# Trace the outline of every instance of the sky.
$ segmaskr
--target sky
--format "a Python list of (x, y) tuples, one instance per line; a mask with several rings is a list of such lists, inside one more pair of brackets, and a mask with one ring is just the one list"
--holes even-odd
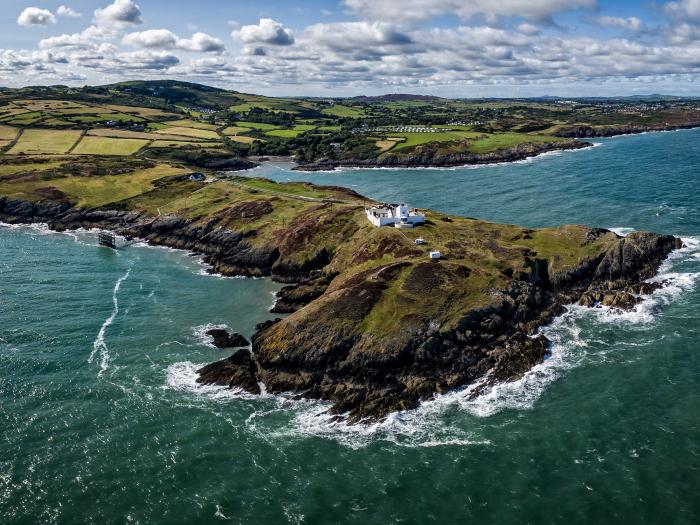
[(193, 0), (3, 0), (0, 15), (0, 86), (63, 84), (81, 86), (135, 79), (182, 79), (244, 92), (278, 96), (341, 96), (410, 93), (455, 97), (588, 96), (651, 94), (700, 95), (700, 0), (648, 1), (614, 0)]

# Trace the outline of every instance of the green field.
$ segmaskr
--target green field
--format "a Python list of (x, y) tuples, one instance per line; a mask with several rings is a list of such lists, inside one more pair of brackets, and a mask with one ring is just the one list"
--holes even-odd
[(365, 112), (361, 109), (359, 109), (344, 105), (337, 104), (322, 110), (320, 112), (326, 115), (338, 117), (355, 118), (360, 118), (365, 116)]
[(473, 142), (470, 147), (470, 151), (477, 153), (488, 153), (500, 149), (509, 148), (524, 143), (556, 142), (566, 140), (560, 138), (549, 136), (532, 135), (516, 133), (498, 133), (485, 136)]
[(270, 130), (279, 129), (280, 126), (272, 124), (241, 121), (234, 124), (239, 127), (243, 127), (250, 128), (258, 130)]
[(253, 178), (247, 179), (240, 176), (237, 180), (241, 185), (258, 190), (267, 191), (311, 198), (328, 198), (331, 194), (315, 190), (311, 184), (307, 183), (286, 183), (282, 184), (266, 179), (257, 179)]
[(221, 132), (225, 135), (229, 136), (236, 135), (244, 133), (251, 131), (251, 128), (238, 126), (231, 126), (226, 128)]
[(13, 148), (7, 153), (10, 154), (63, 154), (68, 152), (81, 137), (82, 132), (77, 130), (56, 130), (34, 129), (26, 129), (22, 134)]
[(111, 175), (96, 177), (67, 176), (53, 179), (48, 183), (39, 179), (24, 181), (20, 184), (10, 182), (5, 185), (0, 177), (0, 192), (7, 195), (13, 195), (23, 198), (31, 198), (36, 190), (48, 185), (65, 194), (74, 205), (81, 207), (96, 207), (138, 195), (151, 189), (153, 181), (167, 176), (185, 173), (189, 171), (183, 168), (178, 168), (168, 165), (159, 165), (153, 168), (140, 170), (120, 175)]
[(0, 177), (4, 176), (13, 175), (19, 173), (36, 173), (52, 169), (62, 165), (65, 161), (57, 161), (51, 162), (38, 163), (40, 162), (28, 163), (24, 162), (19, 164), (0, 164)]
[(304, 132), (300, 130), (290, 129), (279, 129), (266, 132), (265, 135), (284, 138), (294, 138)]
[(142, 139), (136, 139), (114, 138), (85, 136), (71, 153), (83, 155), (109, 155), (126, 156), (131, 155), (137, 152), (150, 142)]
[(216, 132), (209, 130), (199, 129), (184, 127), (165, 127), (154, 131), (158, 134), (179, 135), (201, 139), (218, 139), (221, 137)]
[(462, 140), (467, 139), (472, 139), (481, 135), (481, 134), (473, 132), (453, 131), (447, 132), (423, 133), (391, 133), (392, 137), (402, 137), (406, 139), (403, 143), (397, 145), (394, 149), (399, 150), (408, 148), (432, 142), (445, 142)]

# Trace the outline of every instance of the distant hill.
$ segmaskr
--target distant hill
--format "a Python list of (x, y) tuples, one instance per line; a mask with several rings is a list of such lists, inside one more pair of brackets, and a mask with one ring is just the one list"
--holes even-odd
[(347, 100), (362, 102), (362, 101), (369, 102), (389, 102), (412, 101), (429, 101), (442, 100), (442, 98), (440, 97), (428, 95), (404, 94), (385, 94), (387, 95), (373, 96), (359, 96), (348, 98)]

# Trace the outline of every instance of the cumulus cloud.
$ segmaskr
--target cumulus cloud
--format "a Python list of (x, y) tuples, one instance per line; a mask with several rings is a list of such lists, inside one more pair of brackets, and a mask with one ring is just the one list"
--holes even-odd
[(190, 39), (183, 39), (167, 29), (153, 29), (140, 32), (136, 32), (125, 35), (123, 39), (124, 44), (145, 48), (174, 49), (176, 48), (193, 52), (200, 52), (221, 53), (225, 48), (223, 42), (219, 39), (205, 33), (199, 32), (194, 33)]
[(140, 7), (131, 0), (114, 0), (114, 2), (106, 7), (97, 9), (94, 14), (96, 23), (106, 25), (111, 23), (132, 24), (140, 24), (143, 22)]
[(599, 16), (594, 19), (600, 25), (606, 27), (617, 27), (633, 31), (638, 31), (641, 29), (642, 23), (640, 19), (636, 17), (630, 17), (626, 18), (606, 16)]
[(126, 44), (138, 47), (151, 48), (174, 48), (179, 38), (172, 32), (165, 29), (151, 29), (141, 32), (136, 32), (128, 34), (123, 38), (123, 42)]
[(36, 7), (27, 7), (22, 11), (17, 20), (17, 23), (22, 26), (46, 26), (56, 23), (56, 17), (49, 10)]
[(555, 13), (582, 8), (595, 8), (598, 0), (501, 0), (497, 1), (489, 0), (404, 0), (400, 2), (393, 0), (344, 0), (345, 4), (351, 9), (365, 17), (376, 20), (392, 21), (423, 20), (447, 14), (453, 14), (465, 19), (478, 15), (493, 16), (517, 16), (539, 20), (549, 20)]
[(64, 5), (60, 5), (57, 10), (57, 15), (62, 17), (73, 18), (78, 18), (82, 17), (82, 13), (79, 12), (70, 7)]
[(179, 39), (177, 43), (177, 47), (184, 50), (196, 52), (217, 53), (223, 52), (225, 48), (224, 44), (221, 40), (217, 38), (202, 32), (195, 32), (190, 39)]
[[(90, 80), (161, 77), (182, 78), (209, 83), (235, 82), (255, 90), (268, 86), (279, 90), (281, 85), (295, 86), (298, 93), (327, 87), (335, 92), (397, 89), (422, 90), (438, 86), (458, 94), (465, 86), (559, 84), (577, 85), (610, 82), (647, 82), (683, 78), (687, 84), (700, 80), (700, 19), (694, 10), (699, 0), (677, 0), (659, 8), (669, 19), (657, 32), (647, 31), (635, 16), (587, 18), (590, 22), (626, 30), (620, 38), (586, 37), (587, 25), (567, 31), (554, 31), (542, 24), (561, 11), (576, 7), (595, 7), (593, 0), (503, 0), (497, 3), (484, 0), (405, 0), (401, 3), (387, 0), (344, 0), (360, 16), (354, 21), (317, 23), (293, 32), (281, 22), (267, 18), (254, 25), (236, 26), (232, 34), (241, 44), (240, 52), (226, 53), (223, 41), (193, 26), (191, 36), (181, 36), (167, 28), (137, 31), (135, 26), (144, 20), (136, 0), (102, 0), (104, 5), (95, 11), (94, 19), (81, 32), (53, 36), (39, 41), (38, 51), (0, 51), (0, 69), (5, 79), (20, 79), (26, 84), (33, 79), (78, 79), (86, 72)], [(453, 14), (450, 24), (415, 23), (419, 18)], [(187, 53), (208, 54), (186, 61)]]
[(261, 18), (258, 25), (247, 25), (232, 33), (233, 36), (245, 44), (269, 44), (273, 45), (286, 46), (294, 44), (295, 40), (292, 31), (284, 27), (281, 23), (269, 18)]
[(674, 1), (667, 3), (664, 7), (664, 11), (673, 18), (679, 20), (688, 20), (698, 22), (700, 22), (700, 0), (682, 0), (680, 1)]

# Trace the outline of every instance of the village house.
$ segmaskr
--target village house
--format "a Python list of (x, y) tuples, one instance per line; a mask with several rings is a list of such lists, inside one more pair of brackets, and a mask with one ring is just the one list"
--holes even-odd
[(417, 210), (409, 208), (406, 204), (391, 204), (383, 203), (377, 206), (366, 208), (365, 210), (368, 220), (374, 225), (378, 227), (385, 226), (393, 226), (399, 228), (410, 228), (414, 226), (425, 222), (425, 215)]

